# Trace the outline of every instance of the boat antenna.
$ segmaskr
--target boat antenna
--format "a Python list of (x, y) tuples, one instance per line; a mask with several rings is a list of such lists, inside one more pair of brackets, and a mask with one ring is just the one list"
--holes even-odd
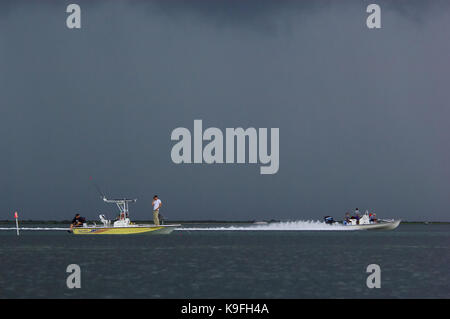
[(89, 177), (89, 178), (93, 184), (97, 191), (100, 195), (102, 199), (105, 199), (106, 197), (103, 192), (102, 192), (97, 184), (97, 183), (94, 182), (92, 178), (92, 176)]

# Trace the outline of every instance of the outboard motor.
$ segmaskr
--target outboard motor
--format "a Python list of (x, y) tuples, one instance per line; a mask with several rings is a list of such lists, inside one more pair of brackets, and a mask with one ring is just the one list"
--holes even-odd
[(330, 225), (334, 223), (335, 223), (335, 222), (332, 216), (326, 216), (324, 217), (324, 221), (326, 224), (330, 224)]

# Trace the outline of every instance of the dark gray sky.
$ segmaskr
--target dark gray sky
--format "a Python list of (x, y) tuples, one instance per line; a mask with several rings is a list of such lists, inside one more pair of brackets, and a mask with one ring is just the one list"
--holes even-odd
[[(111, 197), (134, 196), (140, 200), (131, 207), (134, 219), (151, 219), (151, 195), (158, 193), (165, 204), (162, 214), (173, 219), (318, 219), (328, 214), (339, 217), (353, 207), (376, 209), (378, 216), (411, 220), (450, 220), (450, 125), (449, 85), (450, 63), (450, 2), (446, 1), (216, 1), (1, 1), (0, 6), (0, 104), (1, 110), (0, 219), (11, 219), (16, 209), (24, 219), (68, 219), (77, 211), (93, 220), (100, 213), (115, 212), (115, 208), (103, 205), (89, 179), (91, 175)], [(194, 119), (202, 119), (204, 127), (280, 127), (280, 169), (276, 175), (259, 175), (259, 165), (240, 164), (204, 165), (175, 165), (170, 158), (172, 130), (180, 126), (192, 129)], [(382, 7), (382, 30), (368, 30), (365, 24), (367, 4), (376, 2)], [(77, 2), (82, 8), (82, 30), (66, 29), (66, 5)]]

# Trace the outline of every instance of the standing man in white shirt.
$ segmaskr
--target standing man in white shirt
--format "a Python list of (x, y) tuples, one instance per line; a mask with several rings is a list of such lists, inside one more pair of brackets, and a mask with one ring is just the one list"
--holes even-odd
[(157, 227), (158, 226), (160, 225), (159, 216), (159, 210), (162, 205), (162, 203), (160, 199), (159, 199), (157, 195), (156, 194), (153, 198), (152, 204), (153, 208), (153, 217), (154, 223)]

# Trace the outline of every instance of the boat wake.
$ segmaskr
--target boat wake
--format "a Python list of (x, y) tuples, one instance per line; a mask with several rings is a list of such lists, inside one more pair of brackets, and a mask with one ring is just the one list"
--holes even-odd
[(341, 225), (330, 225), (320, 221), (306, 221), (298, 220), (300, 221), (277, 222), (265, 224), (244, 225), (240, 226), (211, 227), (188, 227), (178, 228), (175, 230), (182, 231), (349, 231), (353, 230), (348, 227)]
[[(67, 230), (71, 229), (69, 228), (48, 227), (19, 227), (20, 232), (22, 230), (43, 231), (59, 231)], [(14, 227), (0, 227), (0, 230), (7, 230), (16, 231), (16, 228)]]

